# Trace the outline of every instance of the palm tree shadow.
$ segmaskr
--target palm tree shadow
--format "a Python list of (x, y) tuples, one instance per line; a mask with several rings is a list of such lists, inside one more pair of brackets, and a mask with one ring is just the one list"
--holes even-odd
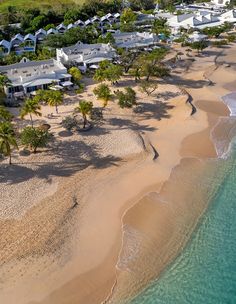
[(47, 151), (47, 155), (52, 157), (53, 161), (45, 161), (41, 162), (35, 161), (24, 163), (16, 163), (11, 166), (8, 166), (4, 164), (0, 165), (0, 183), (15, 184), (23, 182), (35, 177), (45, 180), (50, 183), (53, 176), (64, 177), (69, 177), (77, 172), (85, 169), (90, 166), (94, 168), (106, 168), (110, 166), (117, 166), (121, 158), (110, 155), (103, 155), (98, 147), (94, 144), (89, 145), (83, 142), (77, 141), (65, 142), (55, 141), (52, 148)]

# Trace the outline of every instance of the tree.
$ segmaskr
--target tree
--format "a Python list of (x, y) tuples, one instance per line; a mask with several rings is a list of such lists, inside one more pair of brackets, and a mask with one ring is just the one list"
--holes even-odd
[(133, 9), (127, 8), (126, 8), (121, 15), (120, 19), (121, 25), (121, 31), (126, 31), (130, 32), (134, 30), (134, 24), (137, 19), (137, 15), (131, 10)]
[(3, 92), (4, 92), (4, 88), (5, 86), (9, 86), (11, 83), (11, 82), (6, 75), (0, 74), (0, 91)]
[(12, 126), (10, 122), (1, 122), (0, 125), (0, 151), (4, 156), (8, 156), (9, 158), (9, 164), (11, 164), (11, 158), (12, 150), (16, 148), (17, 149), (18, 149), (18, 145), (17, 145), (15, 133)]
[(63, 102), (63, 94), (59, 91), (47, 91), (46, 94), (46, 102), (51, 106), (55, 106), (56, 112), (57, 114), (58, 112), (58, 106), (62, 104)]
[(51, 134), (46, 130), (43, 130), (39, 128), (35, 128), (28, 126), (24, 128), (20, 136), (22, 145), (23, 145), (30, 148), (32, 151), (33, 149), (33, 153), (36, 153), (38, 148), (43, 148), (47, 146), (47, 144), (51, 138)]
[(69, 70), (69, 72), (71, 75), (74, 83), (79, 84), (80, 80), (81, 82), (82, 76), (81, 71), (76, 67), (71, 67)]
[(121, 78), (123, 71), (121, 66), (120, 65), (116, 65), (106, 60), (106, 61), (101, 62), (99, 66), (99, 70), (98, 68), (95, 73), (94, 78), (97, 81), (109, 81), (113, 84), (117, 83), (120, 78)]
[(203, 41), (197, 41), (193, 42), (190, 46), (192, 49), (196, 49), (198, 52), (198, 53), (204, 49), (208, 47), (208, 46), (207, 42), (202, 40)]
[(111, 95), (111, 91), (109, 87), (107, 87), (109, 86), (105, 84), (101, 84), (93, 90), (94, 94), (98, 97), (97, 98), (104, 100), (103, 107), (106, 107), (108, 102), (109, 99), (110, 101)]
[(130, 51), (128, 50), (127, 50), (123, 52), (120, 57), (120, 63), (121, 65), (124, 69), (125, 73), (128, 73), (132, 66), (134, 62), (137, 58), (139, 54), (140, 53)]
[(119, 90), (118, 89), (115, 93), (118, 99), (118, 103), (121, 108), (132, 108), (134, 104), (135, 105), (137, 104), (136, 101), (136, 92), (130, 87), (126, 87), (125, 90), (125, 92), (123, 92)]
[(104, 36), (99, 36), (98, 41), (96, 42), (100, 43), (104, 43), (109, 44), (107, 43), (114, 44), (115, 42), (115, 40), (111, 32), (109, 32)]
[(75, 112), (78, 112), (82, 114), (83, 120), (84, 121), (83, 124), (83, 128), (85, 128), (88, 122), (87, 119), (87, 115), (89, 115), (90, 114), (93, 107), (93, 103), (91, 102), (85, 101), (87, 100), (84, 100), (80, 101), (79, 105), (75, 108)]
[(23, 105), (21, 109), (20, 114), (20, 115), (23, 120), (25, 116), (29, 115), (30, 117), (32, 127), (34, 126), (33, 123), (33, 121), (32, 114), (36, 116), (42, 116), (41, 111), (40, 113), (41, 107), (38, 102), (37, 98), (35, 99), (27, 99)]
[(159, 19), (155, 19), (152, 27), (152, 32), (157, 35), (161, 34), (165, 36), (165, 38), (169, 37), (171, 33), (171, 32), (167, 24), (167, 19), (165, 18), (157, 18)]
[(135, 78), (136, 80), (140, 78), (141, 77), (145, 77), (147, 82), (148, 80), (149, 82), (150, 77), (163, 77), (169, 75), (169, 71), (164, 65), (161, 61), (165, 58), (167, 51), (167, 50), (163, 48), (153, 50), (151, 53), (145, 53), (140, 55), (137, 60), (134, 64), (133, 68), (135, 72)]
[(10, 122), (12, 120), (13, 116), (4, 106), (0, 106), (0, 122), (8, 121)]
[(142, 81), (140, 84), (140, 90), (145, 93), (149, 96), (157, 89), (158, 85), (157, 83), (149, 81)]

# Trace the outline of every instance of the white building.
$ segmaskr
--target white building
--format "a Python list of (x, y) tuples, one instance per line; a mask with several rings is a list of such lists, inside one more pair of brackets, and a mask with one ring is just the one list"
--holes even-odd
[(114, 48), (109, 44), (104, 44), (100, 43), (96, 44), (84, 44), (79, 41), (76, 45), (59, 49), (56, 50), (57, 60), (63, 64), (74, 65), (78, 66), (82, 72), (86, 72), (87, 68), (91, 67), (95, 67), (102, 61), (107, 60), (112, 61), (116, 56), (116, 52)]
[(27, 95), (39, 89), (47, 89), (49, 85), (53, 84), (55, 83), (64, 87), (72, 85), (71, 80), (71, 75), (67, 73), (67, 70), (63, 64), (53, 59), (46, 60), (42, 61), (30, 61), (26, 59), (22, 61), (22, 62), (6, 66), (0, 66), (0, 72), (8, 77), (12, 84), (4, 88), (6, 94), (8, 98), (12, 98)]
[(189, 28), (202, 28), (212, 26), (216, 26), (222, 23), (221, 22), (219, 18), (219, 17), (207, 11), (198, 11), (198, 12), (186, 14), (179, 15), (175, 15), (168, 19), (168, 25), (173, 28), (175, 29), (184, 28), (188, 29)]
[(211, 0), (211, 3), (215, 5), (215, 6), (222, 7), (226, 6), (230, 1), (231, 0)]
[(158, 42), (158, 38), (155, 34), (147, 32), (141, 32), (143, 33), (135, 32), (122, 32), (118, 31), (115, 33), (113, 33), (113, 38), (114, 36), (116, 46), (120, 48), (130, 49), (139, 48), (147, 48), (153, 46)]

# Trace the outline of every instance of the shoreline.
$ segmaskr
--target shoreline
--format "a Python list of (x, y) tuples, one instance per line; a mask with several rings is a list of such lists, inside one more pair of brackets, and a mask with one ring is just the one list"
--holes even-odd
[[(201, 101), (197, 100), (197, 101), (188, 93), (187, 93), (193, 101), (193, 105), (192, 110), (195, 109), (204, 111), (207, 115), (208, 121), (208, 127), (201, 132), (201, 136), (199, 133), (193, 133), (189, 135), (184, 138), (181, 144), (181, 156), (180, 163), (173, 167), (171, 171), (170, 178), (164, 183), (168, 183), (173, 173), (177, 167), (181, 166), (181, 162), (187, 157), (195, 157), (198, 159), (207, 159), (211, 158), (216, 159), (218, 158), (217, 151), (216, 143), (212, 139), (211, 134), (220, 122), (221, 118), (229, 117), (230, 115), (231, 109), (224, 103), (222, 99), (214, 102), (220, 109), (215, 118), (211, 118), (212, 114), (209, 107), (201, 107)], [(204, 140), (204, 136), (208, 138), (207, 139), (213, 147), (209, 148), (208, 146), (208, 155), (203, 155), (198, 151), (197, 155), (193, 156), (194, 155), (188, 156), (184, 148), (187, 139), (193, 139), (198, 142), (200, 141), (195, 139), (197, 135), (200, 140)], [(155, 279), (150, 279), (149, 284), (154, 280), (157, 280), (161, 274), (176, 257), (183, 248), (187, 243), (191, 237), (192, 233), (198, 225), (200, 219), (205, 212), (209, 205), (209, 203), (207, 203), (193, 223), (191, 228), (188, 232), (189, 236), (183, 242), (179, 248), (174, 256), (168, 260), (162, 270), (156, 273)], [(102, 304), (107, 303), (120, 303), (119, 301), (122, 299), (126, 304), (125, 297), (123, 298), (121, 297), (125, 294), (121, 294), (120, 299), (118, 290), (118, 297), (114, 299), (113, 298), (117, 285), (117, 281), (119, 277), (118, 273), (117, 279), (114, 285), (110, 294)], [(125, 219), (129, 213), (132, 213), (132, 209), (136, 209), (138, 202), (137, 202), (131, 207), (123, 214), (122, 221), (123, 239), (124, 237), (124, 233)], [(219, 67), (216, 62), (217, 58), (221, 56), (222, 52), (216, 56), (215, 66), (208, 76), (207, 80), (211, 83), (210, 75), (214, 73)], [(142, 286), (140, 290), (135, 292), (136, 296), (144, 289), (148, 286)], [(121, 248), (119, 259), (120, 258), (122, 250)], [(119, 274), (119, 267), (116, 268)], [(202, 137), (202, 133), (207, 133), (203, 136)], [(206, 77), (206, 73), (204, 73), (204, 77)], [(213, 107), (212, 103), (210, 106)], [(228, 145), (228, 150), (230, 147)], [(191, 155), (193, 152), (191, 150)], [(160, 190), (162, 189), (163, 185)]]
[[(160, 157), (153, 160), (153, 151), (142, 154), (118, 168), (104, 169), (97, 173), (93, 180), (93, 186), (95, 183), (95, 189), (91, 189), (90, 193), (86, 193), (86, 200), (89, 204), (82, 213), (82, 222), (79, 232), (79, 244), (83, 247), (84, 253), (80, 253), (79, 258), (83, 261), (72, 262), (70, 266), (58, 275), (62, 277), (70, 269), (73, 273), (67, 279), (67, 284), (63, 283), (64, 277), (60, 282), (61, 287), (51, 288), (51, 292), (50, 296), (28, 302), (26, 303), (38, 303), (42, 304), (63, 303), (71, 303), (75, 300), (88, 304), (100, 303), (106, 298), (105, 294), (108, 294), (109, 290), (115, 292), (113, 280), (111, 287), (111, 280), (115, 278), (113, 272), (117, 272), (114, 264), (120, 263), (118, 257), (122, 251), (123, 233), (123, 227), (121, 231), (120, 225), (124, 226), (123, 221), (128, 212), (133, 209), (137, 205), (140, 198), (154, 191), (161, 189), (163, 183), (167, 181), (171, 173), (182, 159), (193, 153), (197, 154), (200, 151), (192, 151), (191, 144), (187, 143), (185, 149), (182, 149), (182, 143), (187, 141), (186, 137), (196, 136), (198, 133), (198, 141), (203, 138), (199, 132), (205, 132), (205, 137), (209, 129), (209, 116), (201, 109), (196, 112), (197, 116), (189, 117), (191, 110), (184, 102), (184, 96), (171, 99), (171, 103), (177, 102), (178, 106), (170, 110), (171, 115), (175, 115), (175, 121), (168, 120), (164, 120), (156, 122), (152, 119), (138, 121), (145, 126), (149, 120), (149, 125), (158, 126), (162, 131), (158, 130), (157, 135), (153, 134), (154, 130), (145, 131), (145, 135), (150, 142), (150, 148), (155, 148)], [(103, 215), (107, 221), (106, 225), (100, 227), (95, 225), (100, 223), (97, 218), (95, 206), (99, 204), (100, 212), (105, 212), (107, 216)], [(86, 257), (86, 246), (91, 250), (97, 246), (102, 253), (100, 253), (100, 263), (91, 254)], [(180, 129), (184, 126), (182, 122), (183, 117), (192, 126), (189, 135), (185, 129), (186, 134)], [(173, 139), (173, 132), (176, 121), (181, 124), (179, 126), (180, 131), (176, 130), (176, 135), (173, 143), (167, 142)], [(106, 229), (108, 228), (112, 230), (113, 236), (109, 238), (109, 244), (104, 236), (108, 236), (107, 232), (99, 229)], [(164, 157), (166, 152), (174, 148), (171, 160)], [(77, 287), (86, 288), (82, 281), (86, 282), (89, 286), (87, 290), (81, 294)], [(94, 237), (97, 231), (91, 228), (91, 223), (101, 232), (99, 236)], [(103, 283), (97, 285), (96, 279), (102, 276)], [(89, 237), (94, 238), (92, 248), (88, 242)], [(83, 273), (76, 276), (75, 266)], [(63, 301), (62, 296), (68, 296), (68, 302)], [(202, 153), (207, 158), (209, 153), (204, 150)], [(158, 168), (163, 168), (161, 176), (159, 175)], [(95, 265), (99, 265), (99, 271), (96, 271)], [(108, 250), (103, 250), (102, 246), (107, 246)], [(141, 186), (137, 193), (137, 184)], [(114, 206), (108, 206), (111, 200)], [(198, 118), (202, 125), (198, 126)], [(186, 110), (187, 114), (181, 117)], [(196, 97), (193, 96), (194, 105)], [(114, 192), (119, 197), (114, 197)], [(118, 206), (113, 210), (117, 202)], [(59, 277), (56, 274), (54, 280)], [(209, 144), (210, 149), (212, 154), (212, 148)], [(69, 294), (74, 292), (73, 297)], [(171, 166), (174, 162), (175, 164), (171, 169)], [(184, 110), (179, 110), (182, 106)], [(209, 135), (207, 140), (211, 140)], [(78, 281), (83, 285), (78, 285)], [(103, 234), (104, 239), (100, 238)], [(74, 251), (78, 250), (77, 246)]]

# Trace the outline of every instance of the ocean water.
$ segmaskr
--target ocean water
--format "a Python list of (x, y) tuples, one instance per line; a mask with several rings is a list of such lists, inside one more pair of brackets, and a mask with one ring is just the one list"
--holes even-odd
[[(220, 161), (219, 171), (226, 170), (223, 173), (224, 178), (220, 185), (217, 185), (217, 190), (212, 198), (208, 208), (200, 220), (191, 238), (184, 249), (162, 274), (158, 280), (154, 281), (141, 293), (129, 302), (129, 304), (232, 304), (236, 304), (236, 141), (234, 137), (231, 146), (231, 152), (226, 159)], [(216, 176), (212, 178), (212, 188), (219, 181)]]

